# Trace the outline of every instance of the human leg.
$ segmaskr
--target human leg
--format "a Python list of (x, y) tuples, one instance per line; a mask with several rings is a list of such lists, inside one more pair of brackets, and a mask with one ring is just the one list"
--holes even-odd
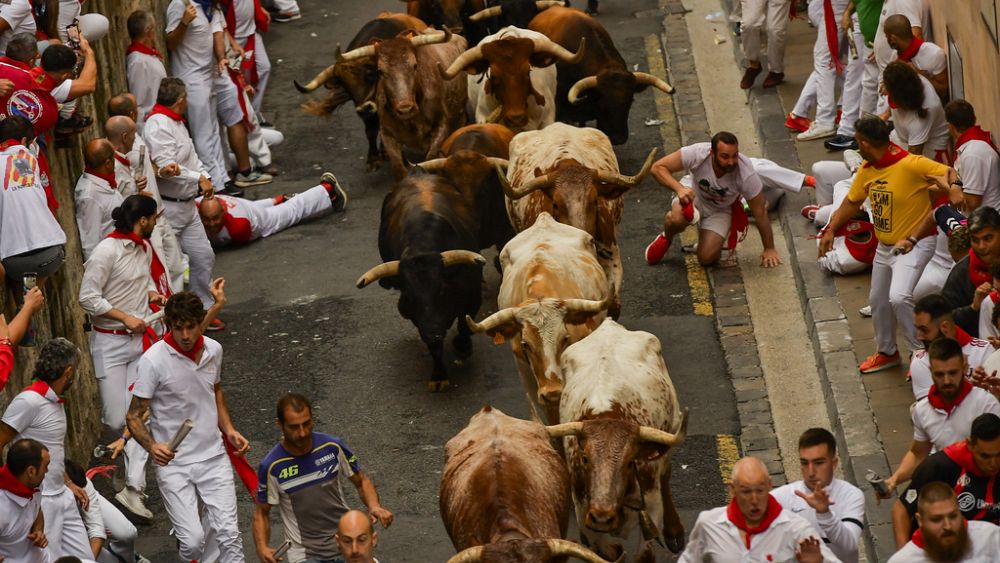
[(108, 534), (108, 541), (104, 548), (119, 561), (124, 561), (128, 563), (135, 561), (135, 541), (137, 537), (137, 529), (112, 502), (100, 495), (99, 499), (101, 511)]
[(184, 203), (165, 202), (166, 214), (183, 251), (189, 258), (190, 277), (189, 275), (190, 288), (203, 302), (206, 309), (210, 307), (214, 302), (209, 289), (215, 261), (215, 255), (199, 217), (196, 205), (192, 201)]
[(703, 228), (699, 228), (698, 235), (698, 245), (696, 254), (699, 264), (704, 267), (715, 265), (719, 260), (726, 238), (713, 230)]
[(841, 161), (818, 161), (812, 165), (812, 173), (816, 180), (815, 193), (817, 204), (821, 206), (830, 205), (833, 201), (834, 187), (836, 183), (851, 177), (851, 173), (847, 166)]
[(95, 376), (98, 382), (102, 405), (102, 421), (116, 432), (124, 428), (127, 410), (128, 382), (127, 374), (129, 362), (138, 358), (133, 356), (132, 339), (138, 340), (140, 355), (141, 353), (141, 337), (103, 333), (93, 330), (89, 337), (94, 365)]
[(230, 463), (226, 455), (221, 455), (197, 464), (199, 468), (198, 475), (193, 476), (199, 497), (204, 505), (204, 510), (221, 552), (221, 561), (228, 563), (237, 563), (245, 561), (237, 520), (235, 484)]
[(922, 344), (916, 337), (915, 326), (913, 316), (913, 308), (914, 304), (913, 291), (921, 275), (934, 253), (936, 237), (924, 237), (910, 252), (894, 257), (891, 264), (891, 283), (888, 297), (895, 318), (900, 327), (910, 352), (923, 348)]
[(196, 79), (187, 84), (188, 107), (187, 118), (193, 143), (199, 158), (206, 168), (216, 190), (222, 190), (229, 180), (224, 158), (220, 137), (218, 133), (219, 125), (215, 109), (215, 101), (212, 95), (212, 83)]
[(266, 237), (290, 227), (304, 220), (317, 217), (331, 212), (333, 208), (329, 193), (324, 186), (314, 186), (282, 204), (265, 209), (266, 222), (261, 229), (261, 236)]
[(271, 64), (265, 47), (265, 43), (261, 34), (257, 32), (255, 42), (255, 58), (258, 80), (252, 102), (255, 112), (260, 114), (271, 70)]
[(768, 47), (768, 67), (770, 72), (780, 74), (784, 72), (784, 57), (791, 0), (767, 0), (767, 25)]
[(741, 44), (744, 57), (748, 63), (759, 63), (761, 54), (761, 45), (763, 30), (766, 19), (767, 0), (741, 0), (742, 12), (743, 16), (742, 21)]
[(184, 561), (200, 560), (204, 549), (205, 531), (202, 526), (198, 506), (198, 496), (194, 480), (199, 478), (198, 464), (177, 466), (169, 465), (156, 468), (156, 479), (163, 501), (164, 506), (173, 527), (178, 543), (180, 559)]
[(872, 311), (876, 351), (888, 355), (896, 354), (897, 350), (895, 338), (896, 320), (889, 298), (893, 272), (890, 262), (891, 246), (880, 243), (877, 248), (872, 269), (869, 301)]
[(861, 56), (864, 45), (864, 37), (856, 27), (849, 40), (853, 41), (859, 56), (855, 59), (849, 59), (844, 72), (844, 83), (842, 93), (842, 114), (838, 129), (837, 134), (847, 137), (853, 137), (855, 131), (854, 124), (861, 116), (861, 112), (863, 93), (863, 86), (865, 71), (865, 60)]

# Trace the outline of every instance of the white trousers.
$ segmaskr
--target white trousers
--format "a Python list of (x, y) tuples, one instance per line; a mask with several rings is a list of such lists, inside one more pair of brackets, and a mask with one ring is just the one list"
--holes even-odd
[(89, 542), (87, 531), (83, 521), (74, 495), (68, 487), (64, 487), (61, 492), (53, 495), (43, 495), (41, 503), (44, 521), (44, 533), (49, 542), (46, 550), (53, 561), (63, 556), (74, 556), (84, 559), (90, 559), (93, 555)]
[[(258, 78), (258, 83), (255, 89), (255, 93), (252, 100), (252, 105), (256, 113), (260, 113), (271, 70), (271, 64), (265, 46), (265, 42), (263, 36), (258, 32), (255, 36), (254, 56)], [(237, 39), (241, 46), (245, 47), (248, 37), (238, 38)], [(299, 10), (296, 6), (295, 10)]]
[(179, 554), (182, 561), (214, 561), (213, 554), (206, 553), (206, 539), (210, 532), (203, 526), (198, 503), (203, 507), (208, 524), (218, 543), (222, 563), (241, 563), (245, 561), (237, 520), (236, 495), (231, 465), (226, 455), (222, 454), (205, 461), (184, 465), (169, 464), (163, 467), (157, 466), (156, 473), (159, 489), (179, 543)]
[(209, 290), (215, 261), (215, 255), (201, 221), (194, 200), (182, 203), (164, 201), (165, 214), (183, 251), (189, 258), (190, 277), (189, 278), (190, 288), (203, 302), (206, 310), (215, 302)]
[(832, 204), (834, 199), (834, 188), (835, 184), (852, 176), (848, 167), (841, 161), (826, 160), (814, 163), (812, 167), (812, 175), (816, 178), (815, 195), (816, 201), (819, 206), (824, 206)]
[(852, 36), (858, 55), (858, 59), (851, 59), (849, 55), (845, 69), (841, 101), (841, 108), (842, 112), (837, 134), (847, 136), (853, 136), (855, 132), (855, 123), (861, 116), (863, 96), (863, 86), (865, 71), (865, 64), (869, 51), (865, 44), (864, 37), (859, 30), (856, 15), (854, 21), (855, 28)]
[(939, 294), (944, 287), (951, 270), (955, 263), (948, 249), (948, 237), (939, 229), (936, 237), (935, 250), (932, 258), (927, 264), (913, 293), (914, 303), (927, 295)]
[(846, 198), (851, 186), (853, 182), (853, 176), (849, 178), (835, 183), (833, 187), (833, 198), (831, 204), (822, 206), (817, 210), (814, 220), (814, 224), (819, 227), (824, 227), (829, 221), (833, 214)]
[(137, 537), (137, 529), (116, 506), (99, 494), (98, 499), (105, 528), (108, 536), (105, 545), (97, 559), (99, 563), (112, 563), (131, 562), (135, 560), (135, 541)]
[(767, 51), (768, 67), (771, 72), (783, 73), (784, 54), (791, 0), (741, 0), (742, 15), (741, 38), (744, 57), (749, 61), (760, 61), (762, 50), (761, 46), (764, 34), (766, 33), (768, 42)]
[(897, 352), (896, 333), (897, 323), (902, 330), (903, 335), (910, 352), (921, 349), (923, 345), (916, 337), (913, 315), (914, 300), (913, 291), (925, 267), (933, 256), (936, 237), (927, 237), (920, 240), (914, 248), (908, 253), (895, 256), (891, 255), (892, 246), (880, 243), (877, 248), (872, 270), (869, 300), (872, 310), (876, 351), (890, 355)]
[(217, 76), (206, 82), (203, 78), (184, 76), (189, 103), (187, 114), (188, 121), (196, 151), (212, 180), (214, 188), (221, 191), (230, 179), (225, 164), (225, 154), (218, 126), (230, 127), (240, 122), (243, 118), (237, 97), (237, 90), (228, 76)]
[[(831, 125), (835, 123), (837, 104), (836, 91), (837, 75), (834, 68), (825, 26), (824, 0), (811, 0), (809, 4), (809, 16), (817, 31), (817, 35), (813, 50), (814, 67), (793, 110), (794, 115), (806, 118), (814, 101), (816, 108), (815, 119), (817, 123)], [(846, 46), (846, 37), (839, 24), (839, 20), (833, 23), (837, 29), (838, 39), (838, 51), (835, 56), (840, 57), (840, 49)], [(832, 4), (835, 15), (842, 14), (847, 4), (847, 0), (833, 0)]]
[(297, 224), (303, 221), (324, 215), (332, 211), (332, 204), (326, 188), (321, 185), (309, 189), (279, 205), (274, 205), (273, 199), (269, 198), (253, 202), (254, 205), (264, 208), (263, 216), (259, 225), (254, 225), (254, 231), (262, 237), (267, 237)]

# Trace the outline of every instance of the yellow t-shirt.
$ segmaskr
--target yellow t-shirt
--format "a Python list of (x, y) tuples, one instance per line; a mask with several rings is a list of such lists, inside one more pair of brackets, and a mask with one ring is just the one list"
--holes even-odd
[(948, 167), (923, 156), (910, 154), (891, 166), (879, 169), (866, 164), (858, 172), (847, 196), (849, 201), (856, 203), (870, 197), (872, 219), (878, 240), (884, 244), (893, 245), (914, 233), (932, 210), (929, 191), (931, 184), (925, 176), (942, 176), (948, 174)]

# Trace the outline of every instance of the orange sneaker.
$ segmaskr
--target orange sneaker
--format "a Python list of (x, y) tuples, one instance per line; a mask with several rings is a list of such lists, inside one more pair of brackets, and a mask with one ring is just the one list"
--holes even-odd
[(208, 331), (220, 331), (225, 330), (226, 326), (224, 322), (217, 318), (212, 320), (209, 324), (206, 329)]
[(900, 364), (900, 356), (898, 352), (890, 355), (878, 352), (870, 356), (860, 365), (859, 370), (861, 374), (869, 374), (899, 366)]
[(789, 113), (786, 119), (785, 125), (788, 129), (799, 132), (804, 132), (808, 130), (812, 122), (808, 118), (797, 116), (793, 113)]

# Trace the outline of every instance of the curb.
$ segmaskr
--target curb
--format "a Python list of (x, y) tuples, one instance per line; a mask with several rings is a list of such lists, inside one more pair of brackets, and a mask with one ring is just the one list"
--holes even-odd
[[(773, 422), (771, 406), (761, 366), (741, 272), (738, 268), (712, 268), (707, 271), (714, 298), (714, 316), (736, 400), (740, 427), (739, 443), (742, 455), (752, 455), (765, 462), (775, 487), (787, 483)], [(678, 91), (671, 99), (680, 134), (679, 143), (683, 145), (710, 140), (710, 133), (684, 15), (687, 11), (679, 0), (660, 0), (659, 5), (665, 16), (663, 20), (664, 31), (660, 39), (666, 61), (669, 80)]]
[[(860, 487), (865, 493), (866, 526), (863, 535), (870, 562), (886, 562), (896, 550), (892, 531), (891, 502), (877, 505), (870, 485), (864, 477), (869, 468), (885, 478), (891, 471), (866, 390), (860, 376), (847, 320), (833, 278), (820, 268), (816, 259), (817, 244), (808, 237), (815, 236), (814, 228), (802, 221), (798, 209), (813, 202), (810, 193), (803, 191), (797, 194), (787, 193), (777, 212), (790, 251), (791, 263), (814, 352), (832, 427), (840, 445), (841, 467), (846, 479)], [(748, 106), (753, 115), (763, 156), (783, 166), (798, 170), (802, 169), (795, 143), (784, 126), (785, 112), (776, 89), (765, 90), (757, 86), (748, 91)], [(743, 59), (738, 41), (732, 41), (737, 61)], [(731, 11), (732, 0), (722, 0), (725, 10)]]

